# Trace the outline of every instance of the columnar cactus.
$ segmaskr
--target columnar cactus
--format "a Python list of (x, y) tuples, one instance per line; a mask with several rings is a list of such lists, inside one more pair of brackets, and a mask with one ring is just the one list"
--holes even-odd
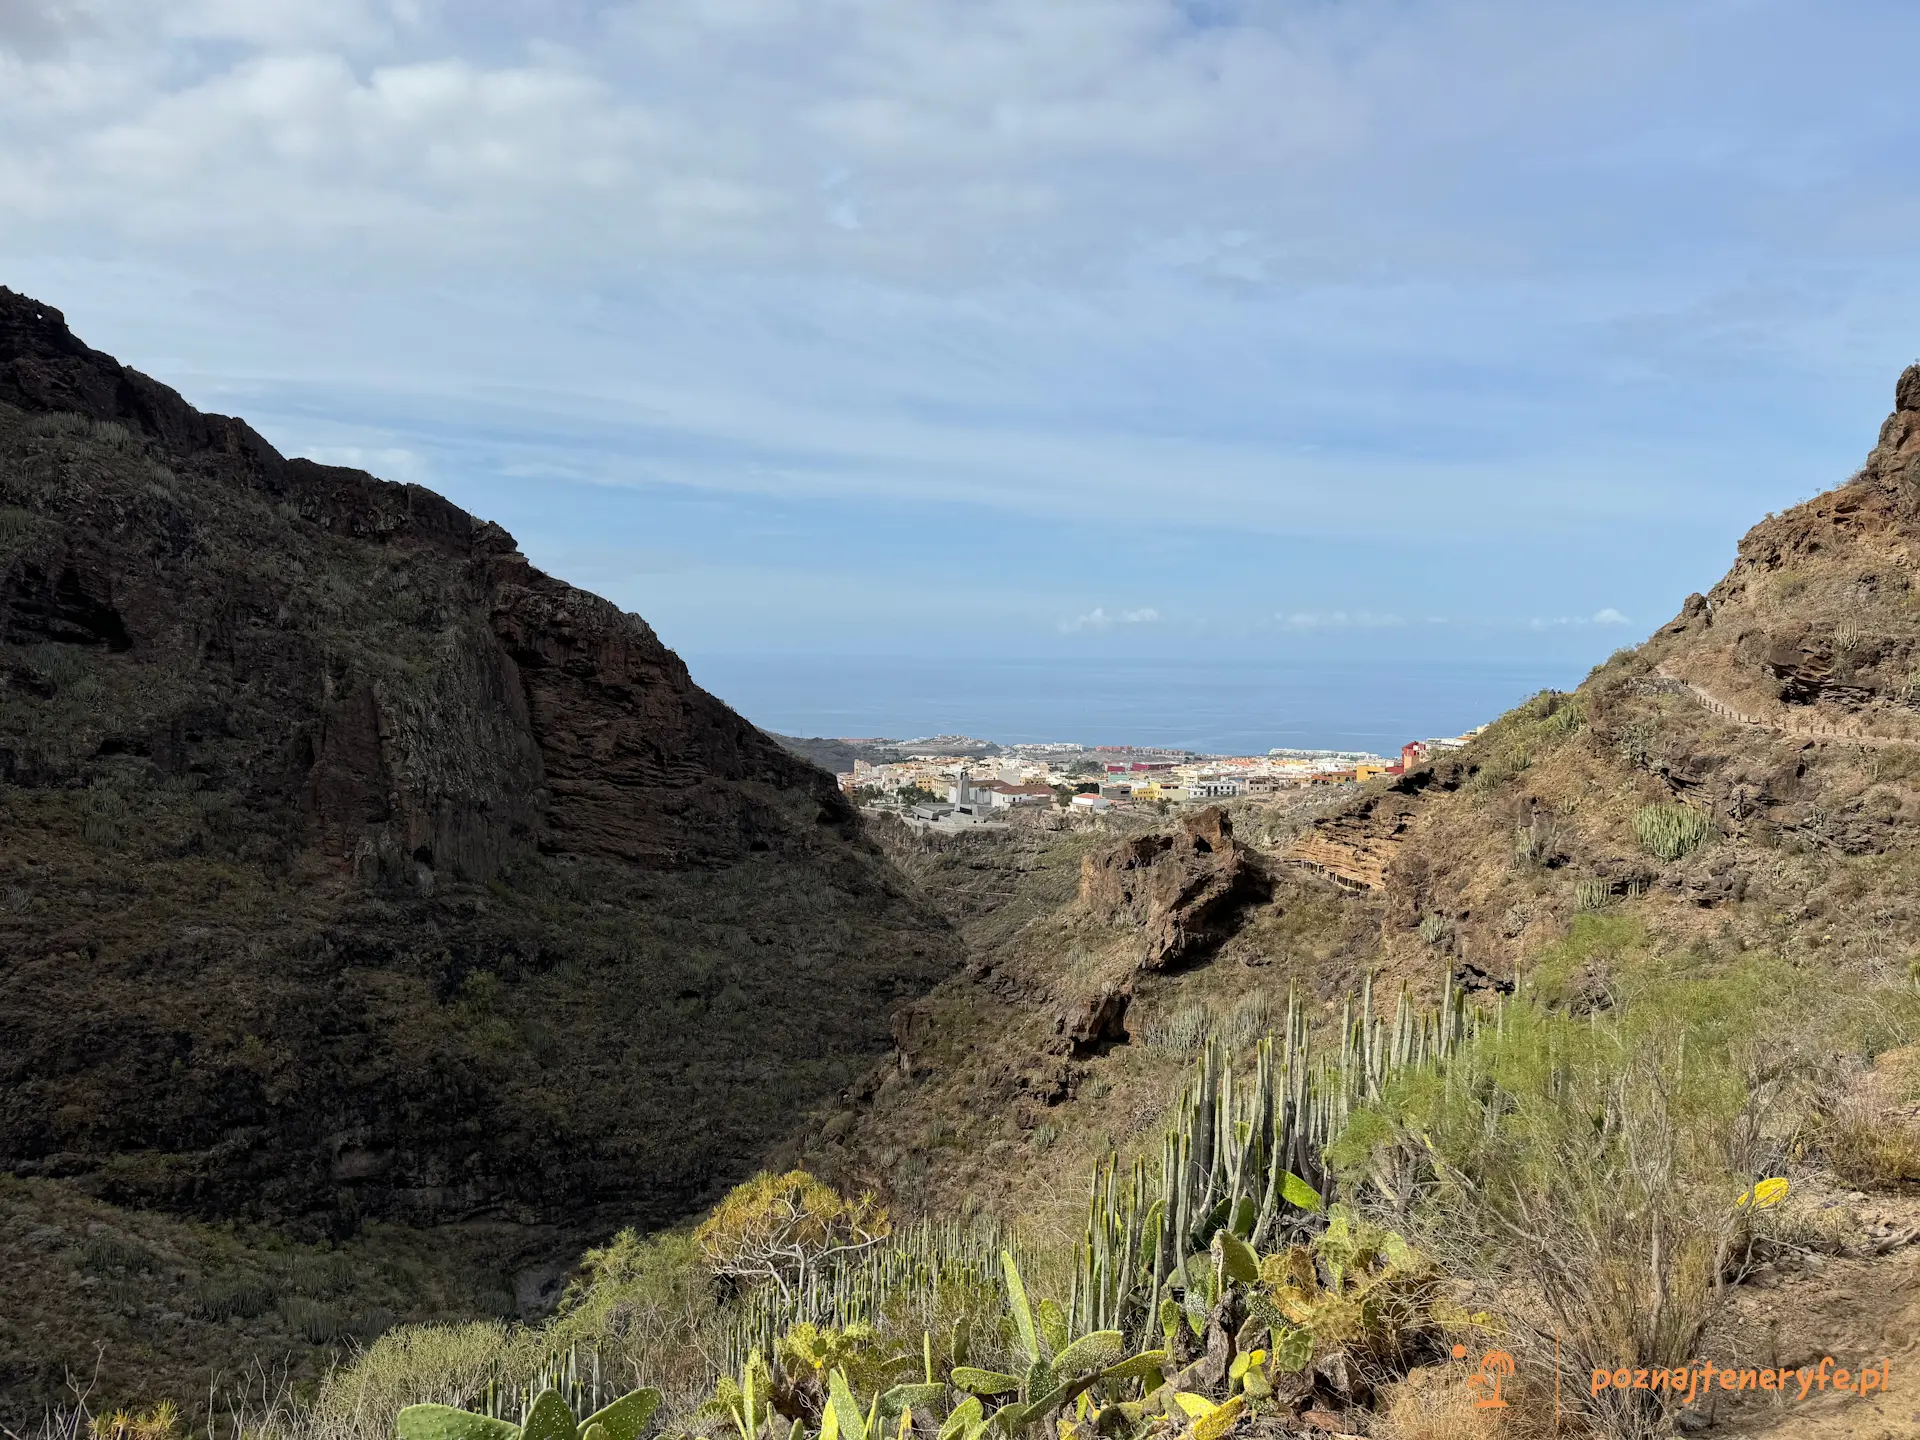
[(630, 1392), (580, 1421), (556, 1390), (543, 1390), (533, 1401), (522, 1424), (516, 1425), (502, 1419), (439, 1404), (418, 1404), (401, 1409), (395, 1421), (399, 1440), (638, 1440), (661, 1400), (661, 1392), (650, 1387)]

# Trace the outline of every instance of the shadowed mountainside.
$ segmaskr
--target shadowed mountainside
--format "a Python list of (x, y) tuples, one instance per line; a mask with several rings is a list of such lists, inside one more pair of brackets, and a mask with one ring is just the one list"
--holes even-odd
[(73, 338), (57, 311), (0, 288), (0, 1170), (61, 1181), (120, 1204), (291, 1222), (300, 1233), (349, 1233), (362, 1219), (668, 1223), (753, 1168), (764, 1145), (883, 1050), (894, 1002), (927, 989), (957, 962), (945, 925), (909, 901), (832, 782), (700, 689), (643, 620), (533, 569), (507, 533), (419, 487), (281, 456), (242, 421), (208, 414)]

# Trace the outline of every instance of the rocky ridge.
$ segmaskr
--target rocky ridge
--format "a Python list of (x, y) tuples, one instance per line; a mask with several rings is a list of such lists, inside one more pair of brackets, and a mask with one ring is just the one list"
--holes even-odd
[(958, 963), (944, 924), (908, 899), (828, 775), (786, 751), (700, 687), (642, 619), (535, 569), (506, 532), (422, 488), (281, 455), (241, 420), (208, 414), (72, 337), (58, 311), (0, 288), (0, 1169), (178, 1213), (275, 1218), (316, 1233), (346, 1233), (368, 1218), (591, 1224), (596, 1214), (664, 1224), (754, 1166), (764, 1146), (886, 1048), (889, 1010)]

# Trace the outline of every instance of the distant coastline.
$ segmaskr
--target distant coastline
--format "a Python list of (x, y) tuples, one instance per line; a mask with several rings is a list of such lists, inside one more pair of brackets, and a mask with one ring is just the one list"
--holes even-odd
[(1542, 688), (1570, 688), (1585, 675), (1585, 667), (1549, 662), (1415, 662), (1363, 655), (1326, 663), (1223, 659), (792, 656), (693, 655), (687, 657), (694, 679), (764, 729), (792, 737), (927, 737), (965, 735), (1000, 745), (1059, 743), (1159, 748), (1209, 755), (1264, 753), (1275, 748), (1395, 753), (1408, 738), (1459, 733), (1485, 723)]

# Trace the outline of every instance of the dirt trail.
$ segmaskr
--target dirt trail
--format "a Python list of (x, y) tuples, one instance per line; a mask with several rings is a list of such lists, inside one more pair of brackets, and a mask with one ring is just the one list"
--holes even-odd
[[(1916, 1440), (1920, 1435), (1920, 1246), (1908, 1243), (1879, 1256), (1821, 1257), (1739, 1289), (1728, 1314), (1703, 1352), (1739, 1366), (1817, 1367), (1824, 1356), (1851, 1372), (1888, 1361), (1888, 1390), (1866, 1396), (1824, 1394), (1764, 1396), (1749, 1392), (1726, 1396), (1712, 1417), (1718, 1422), (1705, 1433), (1756, 1440)], [(1827, 1202), (1847, 1205), (1868, 1228), (1867, 1237), (1890, 1231), (1898, 1242), (1920, 1224), (1920, 1194), (1906, 1187), (1870, 1197), (1857, 1194)]]
[(1800, 724), (1766, 719), (1745, 713), (1721, 700), (1703, 687), (1671, 672), (1664, 663), (1656, 667), (1656, 673), (1663, 679), (1671, 682), (1715, 714), (1734, 723), (1802, 739), (1845, 742), (1869, 746), (1905, 745), (1915, 743), (1910, 737), (1884, 736), (1836, 724)]
[(1839, 1367), (1889, 1361), (1889, 1390), (1883, 1394), (1811, 1397), (1801, 1402), (1789, 1396), (1727, 1416), (1709, 1432), (1759, 1440), (1907, 1440), (1920, 1436), (1920, 1254), (1909, 1251), (1876, 1262), (1834, 1261), (1819, 1278), (1773, 1291), (1768, 1298), (1779, 1297), (1766, 1318), (1778, 1320), (1782, 1363), (1819, 1365), (1821, 1357), (1831, 1355)]

